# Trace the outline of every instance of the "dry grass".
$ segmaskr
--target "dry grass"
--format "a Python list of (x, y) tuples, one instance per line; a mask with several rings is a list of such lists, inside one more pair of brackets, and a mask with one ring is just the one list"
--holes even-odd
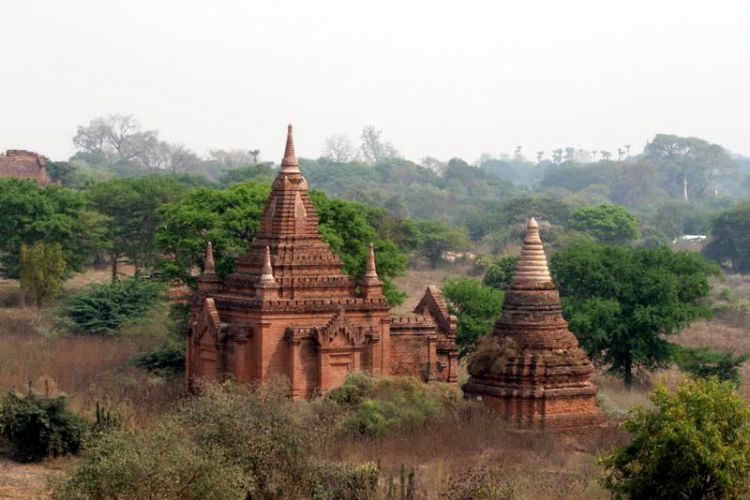
[(440, 265), (434, 269), (408, 269), (407, 276), (396, 278), (394, 281), (398, 289), (408, 294), (407, 298), (403, 304), (391, 310), (396, 314), (402, 314), (412, 312), (419, 302), (428, 286), (433, 285), (440, 287), (444, 279), (450, 277), (467, 277), (472, 266), (456, 264), (446, 264)]
[(383, 479), (392, 476), (398, 478), (401, 465), (415, 470), (420, 498), (440, 498), (449, 491), (461, 488), (461, 483), (483, 481), (477, 474), (492, 476), (516, 492), (518, 499), (532, 498), (536, 500), (594, 498), (601, 493), (596, 481), (600, 472), (595, 463), (596, 457), (624, 439), (622, 432), (612, 428), (592, 432), (574, 439), (553, 433), (511, 431), (494, 413), (475, 412), (469, 422), (432, 426), (410, 433), (391, 435), (376, 439), (342, 439), (330, 444), (322, 453), (327, 459), (355, 464), (370, 461), (379, 461), (383, 468)]
[(37, 390), (74, 395), (73, 406), (78, 412), (91, 413), (97, 401), (109, 409), (114, 409), (132, 418), (135, 422), (141, 422), (171, 408), (182, 393), (182, 384), (180, 380), (170, 381), (151, 376), (142, 370), (128, 365), (132, 358), (143, 351), (136, 342), (122, 341), (86, 336), (71, 336), (61, 335), (56, 330), (53, 320), (42, 311), (32, 308), (17, 309), (0, 309), (0, 390), (6, 391), (13, 387), (24, 389), (30, 384)]

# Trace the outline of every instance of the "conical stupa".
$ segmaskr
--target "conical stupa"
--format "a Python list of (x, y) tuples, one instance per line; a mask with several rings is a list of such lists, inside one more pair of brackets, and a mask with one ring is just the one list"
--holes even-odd
[(560, 298), (550, 276), (537, 222), (533, 218), (528, 223), (527, 232), (516, 271), (504, 299), (502, 316), (496, 323), (490, 338), (483, 342), (470, 364), (471, 379), (462, 387), (466, 398), (484, 402), (513, 422), (525, 427), (570, 429), (598, 425), (603, 422), (603, 416), (597, 407), (595, 398), (597, 389), (590, 381), (593, 366), (568, 326), (562, 315)]

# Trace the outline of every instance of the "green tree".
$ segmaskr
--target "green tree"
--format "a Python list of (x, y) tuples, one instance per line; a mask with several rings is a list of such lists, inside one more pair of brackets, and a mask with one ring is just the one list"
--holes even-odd
[(384, 284), (383, 293), (392, 305), (398, 305), (406, 298), (406, 294), (397, 290), (391, 278), (403, 275), (406, 269), (406, 261), (392, 240), (379, 239), (377, 233), (366, 217), (371, 208), (359, 203), (340, 200), (331, 200), (320, 191), (312, 191), (311, 196), (320, 222), (319, 229), (332, 251), (342, 258), (344, 271), (358, 279), (364, 278), (369, 251), (367, 245), (374, 244), (376, 266), (379, 277)]
[(21, 180), (14, 178), (2, 178), (0, 182), (0, 252), (2, 255), (2, 271), (7, 277), (18, 278), (20, 249), (22, 245), (30, 246), (40, 241), (59, 244), (62, 250), (64, 259), (70, 271), (79, 272), (106, 248), (105, 231), (106, 217), (90, 209), (85, 198), (79, 193), (57, 186), (40, 186), (30, 180)]
[(87, 187), (85, 195), (99, 212), (109, 217), (106, 236), (110, 243), (109, 254), (112, 266), (112, 281), (118, 278), (118, 261), (123, 254), (134, 263), (136, 277), (144, 269), (149, 269), (153, 267), (157, 253), (156, 238), (157, 229), (164, 224), (164, 218), (158, 210), (164, 204), (177, 201), (187, 190), (186, 186), (174, 178), (154, 175), (139, 178), (113, 179), (105, 182), (92, 184)]
[(125, 323), (142, 321), (147, 317), (148, 313), (158, 307), (165, 291), (163, 284), (155, 281), (135, 278), (129, 278), (119, 281), (93, 284), (69, 297), (59, 312), (73, 330), (77, 332), (110, 336), (116, 335), (120, 326)]
[(705, 255), (718, 263), (728, 262), (731, 267), (740, 272), (750, 272), (750, 201), (739, 206), (723, 211), (716, 216), (711, 225), (711, 240), (704, 249)]
[(446, 300), (450, 312), (458, 316), (458, 325), (456, 335), (456, 339), (462, 356), (469, 354), (474, 350), (480, 338), (488, 333), (501, 314), (504, 292), (482, 284), (472, 278), (449, 278), (444, 281), (441, 293)]
[[(157, 236), (162, 251), (173, 255), (174, 259), (160, 263), (167, 276), (178, 278), (191, 285), (195, 285), (195, 279), (189, 272), (195, 266), (202, 268), (207, 240), (213, 243), (218, 275), (224, 276), (234, 271), (235, 258), (246, 251), (247, 244), (260, 228), (259, 222), (270, 192), (270, 186), (254, 183), (240, 183), (223, 191), (203, 189), (190, 192), (179, 202), (165, 205), (159, 210), (165, 221), (165, 225), (159, 228)], [(405, 260), (392, 241), (378, 238), (377, 233), (368, 220), (368, 216), (376, 217), (381, 211), (358, 203), (330, 199), (321, 192), (312, 191), (311, 195), (320, 223), (319, 228), (324, 240), (343, 261), (345, 272), (359, 278), (364, 276), (367, 259), (367, 244), (374, 243), (378, 274), (384, 282), (384, 293), (392, 304), (399, 304), (406, 296), (397, 290), (390, 279), (405, 272)]]
[(268, 163), (255, 163), (257, 164), (243, 166), (236, 168), (224, 170), (224, 173), (219, 177), (218, 181), (221, 187), (225, 188), (237, 183), (246, 182), (251, 181), (270, 185), (274, 181), (275, 173), (272, 164)]
[(413, 237), (410, 242), (411, 248), (413, 248), (434, 267), (442, 258), (444, 253), (450, 251), (460, 251), (468, 248), (468, 236), (465, 230), (443, 222), (415, 219), (407, 222), (414, 228)]
[(223, 276), (235, 271), (234, 258), (245, 252), (249, 241), (260, 228), (259, 220), (270, 192), (269, 185), (254, 183), (239, 183), (225, 190), (201, 189), (188, 192), (180, 201), (166, 204), (158, 210), (165, 222), (157, 229), (157, 241), (162, 253), (171, 254), (174, 258), (159, 263), (166, 276), (180, 279), (191, 286), (195, 286), (195, 279), (190, 272), (193, 267), (203, 267), (207, 242), (211, 241), (213, 245), (218, 275)]
[(671, 359), (671, 345), (664, 337), (676, 334), (698, 318), (710, 316), (711, 311), (704, 301), (711, 289), (709, 278), (719, 274), (718, 268), (704, 260), (701, 255), (685, 251), (674, 252), (665, 247), (651, 248), (589, 244), (571, 247), (552, 256), (552, 271), (563, 298), (563, 310), (573, 332), (591, 359), (612, 374), (621, 377), (629, 387), (637, 372), (666, 366)]
[(514, 275), (519, 258), (518, 256), (505, 255), (489, 266), (483, 279), (483, 284), (499, 290), (507, 290)]
[(572, 213), (568, 224), (569, 228), (592, 236), (602, 243), (616, 245), (631, 243), (640, 236), (639, 225), (637, 218), (625, 208), (619, 205), (603, 204), (597, 206), (578, 209)]
[(747, 498), (750, 469), (750, 406), (736, 391), (732, 382), (721, 382), (714, 378), (706, 380), (684, 383), (675, 393), (660, 385), (649, 397), (656, 409), (650, 411), (638, 406), (632, 410), (632, 417), (623, 425), (633, 436), (633, 441), (615, 449), (614, 453), (599, 460), (607, 472), (601, 483), (619, 500), (664, 500), (676, 498), (714, 500)]
[(56, 297), (60, 291), (65, 278), (66, 265), (60, 244), (49, 244), (42, 242), (38, 242), (30, 247), (22, 246), (20, 256), (20, 284), (26, 295), (39, 307), (48, 303)]
[(681, 370), (699, 378), (706, 378), (714, 376), (723, 381), (730, 381), (739, 386), (740, 380), (739, 367), (750, 359), (750, 354), (746, 353), (738, 355), (734, 355), (734, 350), (719, 352), (712, 351), (706, 347), (698, 348), (692, 348), (674, 345), (674, 359), (677, 365)]
[(707, 194), (707, 189), (711, 182), (719, 177), (731, 175), (736, 171), (736, 165), (730, 155), (722, 146), (694, 137), (683, 137), (666, 134), (657, 134), (653, 140), (646, 146), (646, 158), (651, 159), (666, 170), (669, 176), (671, 192), (679, 193), (684, 202), (688, 202), (692, 199), (703, 199)]

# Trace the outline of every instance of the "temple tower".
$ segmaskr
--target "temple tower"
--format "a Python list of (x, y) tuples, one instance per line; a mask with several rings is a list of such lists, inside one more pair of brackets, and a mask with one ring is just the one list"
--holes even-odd
[(359, 282), (342, 270), (342, 261), (330, 249), (318, 230), (318, 219), (296, 156), (292, 128), (290, 124), (283, 159), (260, 221), (260, 230), (249, 243), (247, 252), (236, 259), (237, 271), (223, 278), (217, 277), (210, 243), (190, 318), (186, 362), (186, 380), (189, 388), (197, 378), (231, 378), (241, 383), (262, 382), (281, 375), (289, 380), (293, 398), (304, 398), (324, 393), (343, 382), (348, 372), (362, 370), (377, 377), (395, 374), (406, 374), (455, 383), (457, 372), (457, 350), (455, 342), (455, 318), (451, 318), (437, 293), (426, 292), (421, 309), (411, 316), (393, 318), (376, 269), (374, 247), (370, 244), (365, 276)]
[(593, 367), (562, 316), (560, 298), (550, 276), (537, 222), (532, 218), (529, 223), (517, 269), (504, 299), (502, 316), (496, 323), (490, 338), (480, 347), (470, 365), (471, 379), (462, 387), (466, 398), (484, 402), (513, 422), (525, 427), (570, 429), (599, 425), (604, 419), (596, 404), (595, 396), (598, 389), (589, 381)]

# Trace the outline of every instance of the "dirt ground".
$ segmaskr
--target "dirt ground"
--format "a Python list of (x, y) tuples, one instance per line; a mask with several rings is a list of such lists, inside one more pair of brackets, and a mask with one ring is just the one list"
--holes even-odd
[(45, 484), (44, 479), (51, 471), (47, 466), (36, 464), (21, 464), (12, 461), (5, 457), (0, 456), (0, 500), (21, 499), (42, 499), (47, 498), (45, 494)]

